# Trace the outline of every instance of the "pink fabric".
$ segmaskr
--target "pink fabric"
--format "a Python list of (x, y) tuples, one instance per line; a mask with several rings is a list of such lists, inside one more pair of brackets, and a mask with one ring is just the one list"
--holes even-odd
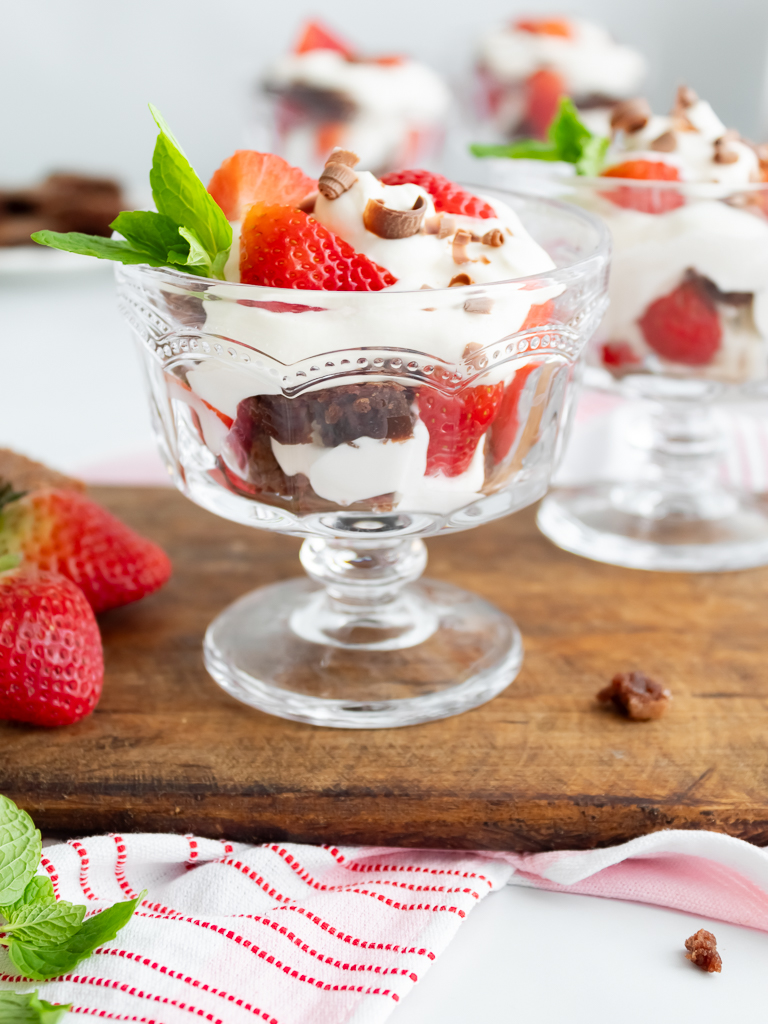
[(41, 984), (19, 979), (6, 953), (0, 950), (0, 988), (41, 989), (45, 999), (74, 1003), (73, 1013), (148, 1024), (180, 1024), (191, 1016), (222, 1024), (259, 1020), (277, 1024), (377, 1024), (384, 1021), (450, 941), (471, 909), (485, 896), (507, 883), (657, 904), (768, 931), (768, 855), (764, 850), (716, 833), (669, 830), (606, 849), (538, 854), (449, 852), (370, 848), (315, 847), (286, 844), (251, 845), (172, 835), (108, 835), (47, 847), (40, 870), (51, 878), (57, 897), (87, 904), (91, 913), (147, 888), (148, 895), (127, 927), (68, 976)]

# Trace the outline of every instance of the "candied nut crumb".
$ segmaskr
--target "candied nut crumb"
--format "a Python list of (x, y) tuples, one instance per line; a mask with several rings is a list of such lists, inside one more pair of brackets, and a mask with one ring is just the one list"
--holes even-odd
[(663, 133), (650, 143), (650, 149), (659, 152), (672, 152), (676, 150), (677, 146), (677, 139), (675, 133), (671, 130)]
[(464, 273), (461, 273), (454, 276), (450, 281), (448, 287), (461, 286), (472, 285), (474, 282), (468, 274)]
[(325, 165), (318, 182), (318, 190), (327, 200), (334, 200), (352, 187), (358, 179), (354, 170), (346, 164), (330, 162)]
[(472, 240), (472, 235), (468, 230), (460, 229), (455, 233), (452, 245), (452, 255), (454, 263), (458, 265), (471, 261), (467, 251), (467, 246)]
[(617, 709), (633, 720), (653, 720), (661, 718), (666, 712), (672, 699), (672, 693), (660, 683), (641, 672), (634, 671), (626, 673), (616, 673), (610, 685), (599, 691), (596, 698), (603, 703), (612, 702)]
[(610, 127), (615, 131), (622, 130), (630, 134), (638, 131), (645, 127), (652, 115), (651, 107), (644, 98), (640, 97), (617, 103), (612, 109), (610, 117)]
[(379, 237), (387, 239), (397, 239), (409, 237), (419, 233), (427, 209), (426, 202), (423, 196), (419, 194), (411, 210), (395, 210), (385, 206), (383, 200), (377, 199), (368, 199), (363, 215), (364, 227)]
[(493, 247), (499, 247), (504, 244), (505, 240), (504, 236), (500, 229), (495, 228), (488, 231), (481, 239), (483, 244)]
[(712, 933), (704, 929), (701, 929), (685, 940), (686, 958), (705, 972), (712, 973), (721, 973), (722, 959), (716, 948), (716, 938)]
[(353, 168), (359, 163), (360, 159), (358, 155), (352, 151), (340, 148), (336, 148), (331, 153), (326, 162), (326, 165), (332, 163), (341, 164)]
[(438, 232), (438, 238), (442, 239), (454, 234), (456, 230), (456, 223), (454, 218), (442, 215), (440, 215), (440, 220)]
[(465, 302), (463, 307), (466, 312), (471, 313), (490, 314), (493, 306), (493, 300), (487, 297), (477, 297), (469, 299)]

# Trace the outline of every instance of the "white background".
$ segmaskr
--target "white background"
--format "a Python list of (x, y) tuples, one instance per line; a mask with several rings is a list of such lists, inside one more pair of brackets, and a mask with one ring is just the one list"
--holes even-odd
[(291, 44), (302, 18), (320, 11), (325, 20), (367, 52), (407, 52), (428, 61), (459, 84), (471, 65), (474, 42), (481, 32), (520, 13), (563, 11), (598, 17), (622, 40), (644, 50), (653, 69), (646, 94), (662, 110), (668, 110), (675, 85), (683, 80), (709, 98), (725, 122), (756, 138), (760, 133), (765, 54), (768, 46), (768, 5), (762, 0), (463, 0), (325, 0), (309, 4), (295, 0), (57, 0), (5, 0), (0, 4), (3, 46), (0, 62), (0, 183), (23, 182), (52, 168), (88, 169), (117, 175), (137, 194), (143, 197), (155, 130), (145, 104), (150, 100), (159, 106), (205, 180), (224, 157), (243, 144), (250, 90), (264, 63)]

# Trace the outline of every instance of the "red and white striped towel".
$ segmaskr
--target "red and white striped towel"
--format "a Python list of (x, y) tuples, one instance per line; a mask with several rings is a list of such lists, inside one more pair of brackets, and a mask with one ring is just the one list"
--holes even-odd
[(74, 1003), (72, 1013), (147, 1024), (180, 1024), (196, 1017), (218, 1024), (266, 1021), (270, 1024), (374, 1024), (384, 1021), (450, 941), (466, 915), (486, 895), (508, 883), (655, 903), (768, 930), (768, 853), (741, 841), (714, 833), (666, 831), (605, 850), (525, 855), (269, 844), (254, 846), (190, 837), (139, 834), (103, 836), (47, 847), (40, 871), (49, 874), (58, 897), (86, 903), (93, 912), (146, 888), (149, 895), (117, 938), (94, 954), (69, 975), (43, 984), (19, 980), (7, 954), (0, 952), (0, 988), (41, 989), (49, 1001)]

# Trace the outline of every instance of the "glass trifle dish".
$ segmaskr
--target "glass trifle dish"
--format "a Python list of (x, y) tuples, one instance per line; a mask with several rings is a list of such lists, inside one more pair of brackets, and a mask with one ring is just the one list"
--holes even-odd
[[(170, 163), (155, 152), (153, 189), (160, 217), (198, 219), (178, 226), (196, 263), (140, 258), (144, 224), (125, 214), (115, 222), (120, 303), (135, 333), (147, 376), (159, 444), (178, 487), (196, 503), (232, 521), (305, 538), (300, 557), (308, 576), (255, 590), (221, 613), (207, 630), (203, 655), (212, 677), (236, 698), (270, 713), (316, 724), (356, 728), (404, 725), (452, 715), (487, 701), (511, 683), (523, 660), (519, 631), (508, 617), (480, 597), (442, 582), (419, 579), (426, 564), (425, 537), (468, 529), (527, 506), (543, 495), (566, 431), (582, 352), (605, 307), (608, 237), (599, 221), (567, 204), (498, 194), (480, 196), (425, 171), (402, 171), (377, 179), (348, 151), (334, 151), (317, 183), (277, 156), (241, 151), (223, 163), (205, 191), (186, 162), (184, 188), (160, 182)], [(40, 241), (76, 249), (72, 236), (46, 235)], [(172, 144), (165, 128), (158, 141), (162, 156)], [(185, 166), (174, 147), (174, 167)]]
[(613, 246), (609, 308), (588, 352), (588, 384), (635, 400), (635, 420), (628, 438), (635, 474), (593, 485), (553, 490), (539, 512), (539, 526), (561, 547), (599, 560), (636, 568), (691, 571), (725, 571), (768, 563), (768, 518), (762, 498), (724, 486), (721, 469), (727, 432), (723, 420), (736, 405), (764, 399), (768, 371), (768, 153), (726, 128), (708, 103), (681, 86), (670, 115), (654, 115), (645, 101), (637, 98), (613, 107), (610, 138), (599, 138), (577, 122), (560, 119), (560, 152), (553, 142), (519, 146), (510, 154), (536, 158), (535, 145), (549, 162), (542, 178), (547, 187), (600, 216), (612, 232)]
[(364, 54), (318, 21), (306, 22), (292, 51), (280, 57), (266, 69), (261, 82), (261, 119), (269, 125), (270, 145), (277, 153), (313, 174), (319, 174), (331, 150), (340, 146), (357, 152), (363, 165), (378, 173), (395, 168), (428, 162), (441, 153), (451, 101), (450, 90), (441, 76), (426, 64), (401, 54)]

